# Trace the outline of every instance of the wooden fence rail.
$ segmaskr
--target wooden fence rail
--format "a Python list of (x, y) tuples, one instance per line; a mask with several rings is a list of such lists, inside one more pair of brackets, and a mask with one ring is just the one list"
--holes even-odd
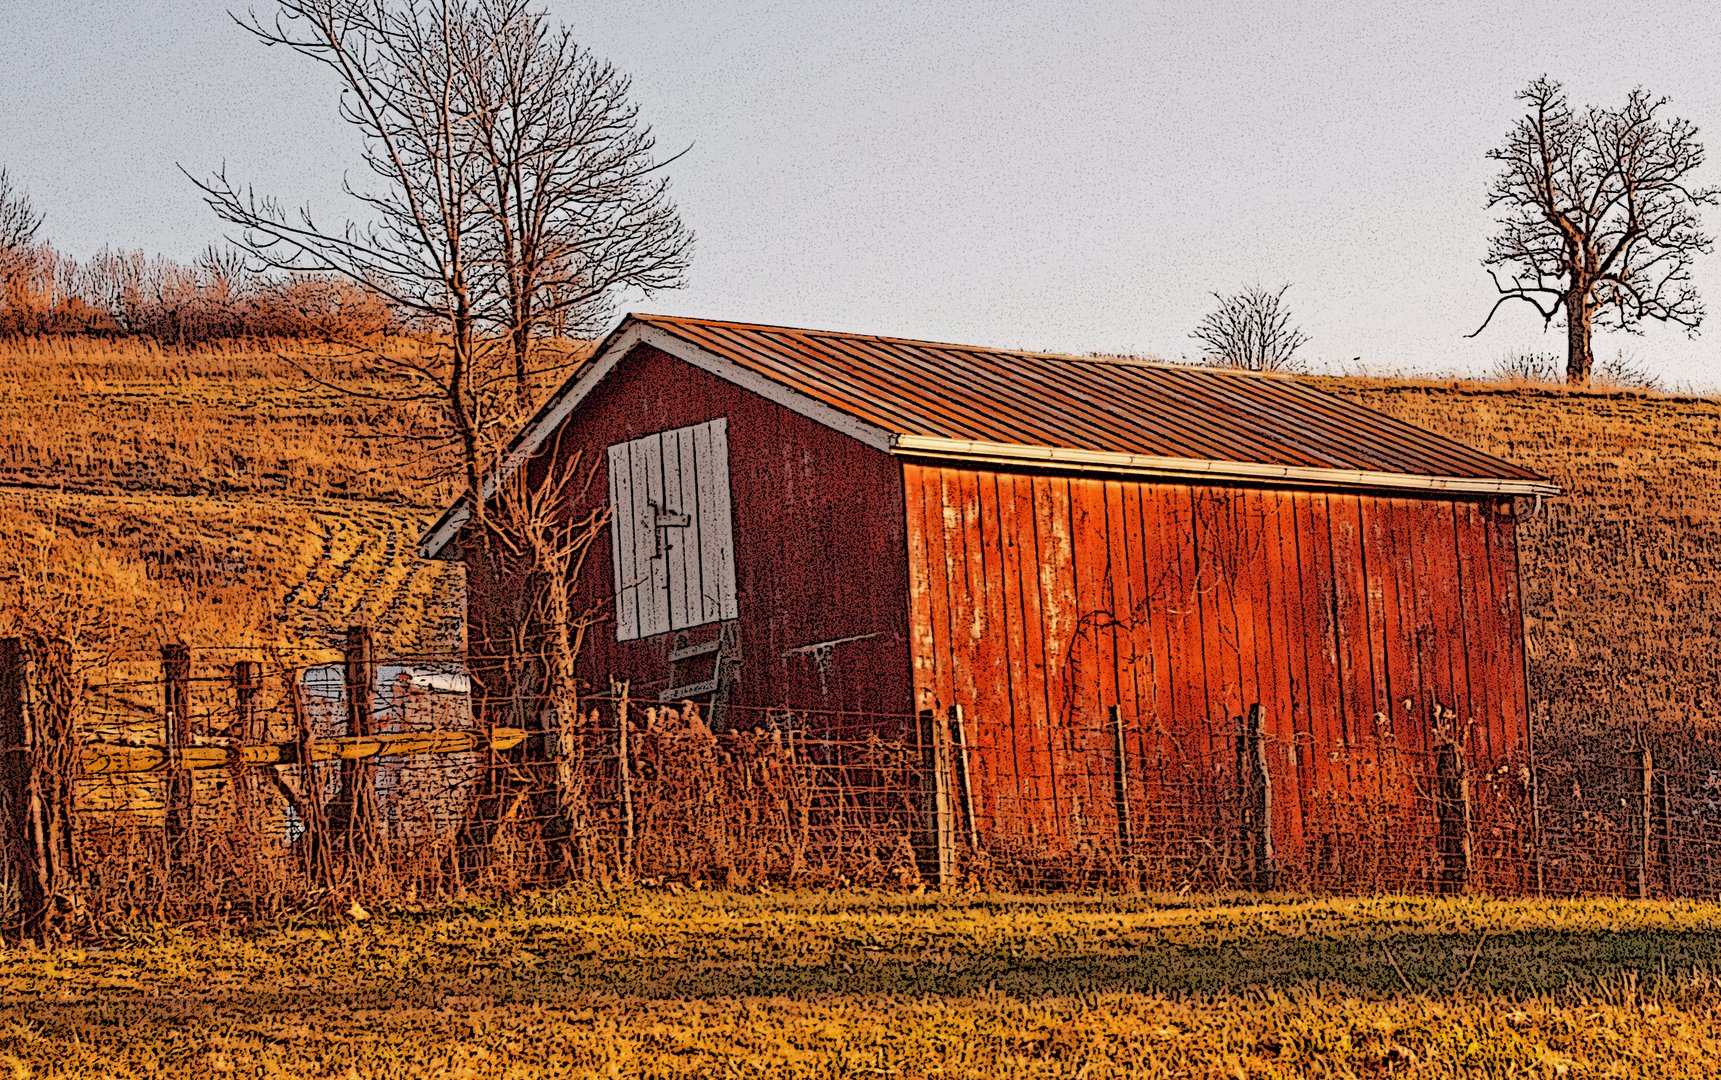
[[(133, 774), (299, 764), (299, 744), (295, 742), (250, 745), (176, 747), (85, 744), (79, 748), (80, 771), (84, 775)], [(524, 728), (498, 727), (491, 733), (479, 730), (450, 730), (341, 737), (310, 742), (309, 761), (357, 761), (373, 757), (444, 754), (485, 749), (504, 751), (520, 746), (530, 735)]]

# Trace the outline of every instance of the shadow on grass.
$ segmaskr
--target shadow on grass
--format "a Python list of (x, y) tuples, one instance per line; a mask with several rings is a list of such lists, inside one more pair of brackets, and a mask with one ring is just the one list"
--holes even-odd
[(962, 998), (992, 992), (1023, 1000), (1120, 992), (1198, 999), (1316, 987), (1371, 998), (1424, 992), (1434, 996), (1503, 995), (1515, 998), (1596, 989), (1632, 974), (1644, 979), (1721, 967), (1721, 933), (1668, 930), (1613, 932), (1583, 930), (1469, 934), (1400, 932), (1353, 938), (1284, 935), (1195, 944), (1150, 943), (1125, 948), (1098, 934), (1048, 950), (1029, 942), (979, 947), (932, 935), (929, 949), (898, 953), (844, 941), (821, 941), (816, 955), (762, 945), (748, 956), (680, 948), (649, 956), (602, 957), (570, 935), (534, 933), (532, 962), (498, 958), (472, 969), (451, 965), (411, 975), (356, 976), (349, 973), (303, 986), (241, 981), (215, 987), (205, 980), (150, 980), (137, 988), (92, 990), (40, 1006), (58, 1022), (94, 1021), (127, 998), (161, 1016), (307, 1014), (332, 1010), (438, 1009), (482, 1005), (590, 1006), (604, 999), (710, 1002), (739, 998), (784, 997), (806, 1001), (852, 998)]

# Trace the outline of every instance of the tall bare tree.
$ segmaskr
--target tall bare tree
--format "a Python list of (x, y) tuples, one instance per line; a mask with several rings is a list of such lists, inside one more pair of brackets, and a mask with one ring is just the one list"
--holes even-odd
[[(376, 349), (373, 358), (405, 378), (398, 393), (366, 392), (403, 406), (427, 408), (435, 433), (456, 450), (461, 488), (481, 524), (486, 516), (483, 481), (493, 465), (503, 429), (521, 410), (531, 340), (545, 315), (563, 310), (598, 311), (623, 288), (650, 290), (678, 285), (691, 241), (651, 164), (652, 145), (612, 71), (594, 105), (579, 98), (588, 88), (576, 75), (602, 69), (521, 0), (281, 0), (272, 19), (248, 15), (240, 24), (266, 44), (286, 47), (328, 68), (342, 87), (340, 116), (360, 132), (370, 183), (346, 185), (373, 220), (333, 227), (229, 180), (224, 170), (198, 183), (216, 214), (242, 230), (235, 240), (263, 270), (338, 274), (379, 296), (427, 334), (418, 350)], [(613, 122), (574, 123), (594, 111)]]
[(1250, 370), (1265, 371), (1293, 370), (1296, 366), (1295, 353), (1309, 339), (1294, 324), (1283, 300), (1288, 284), (1275, 291), (1252, 286), (1231, 294), (1212, 293), (1218, 306), (1206, 316), (1191, 336), (1205, 344), (1204, 357), (1214, 363)]
[(476, 107), (473, 114), (486, 179), (480, 189), (501, 282), (492, 319), (508, 328), (518, 396), (526, 398), (534, 342), (545, 330), (582, 337), (599, 329), (610, 317), (612, 296), (625, 287), (650, 292), (680, 284), (692, 243), (671, 200), (653, 135), (630, 98), (630, 80), (577, 44), (567, 28), (557, 29), (518, 0), (479, 0), (470, 13), (476, 31), (460, 40), (484, 49), (463, 59)]
[(1589, 107), (1575, 114), (1560, 84), (1543, 75), (1517, 96), (1529, 107), (1510, 132), (1504, 145), (1487, 153), (1504, 167), (1490, 189), (1488, 205), (1502, 214), (1485, 260), (1499, 295), (1475, 337), (1509, 300), (1531, 303), (1547, 325), (1564, 313), (1567, 332), (1566, 379), (1573, 385), (1588, 384), (1593, 366), (1592, 333), (1597, 325), (1636, 330), (1645, 318), (1671, 323), (1695, 334), (1705, 312), (1689, 275), (1693, 256), (1710, 250), (1711, 238), (1700, 228), (1699, 208), (1717, 203), (1717, 189), (1692, 183), (1705, 158), (1694, 124), (1662, 113), (1667, 100), (1635, 89), (1620, 109)]

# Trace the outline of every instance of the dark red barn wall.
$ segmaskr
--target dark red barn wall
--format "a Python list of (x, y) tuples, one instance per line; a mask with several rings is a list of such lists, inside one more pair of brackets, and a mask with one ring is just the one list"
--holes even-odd
[(1527, 717), (1514, 527), (1502, 503), (1153, 483), (912, 465), (905, 466), (915, 682), (920, 706), (964, 704), (974, 744), (978, 818), (1003, 834), (1064, 838), (1081, 823), (1104, 833), (1115, 829), (1108, 706), (1121, 705), (1132, 779), (1132, 816), (1145, 823), (1211, 825), (1236, 787), (1235, 723), (1257, 701), (1264, 708), (1274, 786), (1274, 834), (1283, 854), (1292, 857), (1308, 842), (1342, 843), (1344, 837), (1304, 835), (1333, 828), (1332, 801), (1409, 806), (1434, 744), (1435, 706), (1451, 712), (1476, 774), (1527, 751)]
[[(738, 603), (743, 665), (732, 720), (739, 725), (764, 708), (829, 709), (902, 717), (912, 713), (901, 467), (894, 458), (644, 344), (629, 353), (564, 424), (559, 443), (564, 460), (577, 453), (598, 468), (590, 489), (596, 502), (607, 498), (607, 446), (653, 433), (727, 417)], [(613, 616), (590, 632), (579, 660), (582, 679), (602, 692), (611, 676), (631, 680), (636, 699), (654, 697), (669, 677), (670, 634), (617, 643)], [(613, 613), (611, 542), (607, 529), (590, 553), (582, 579), (583, 601)], [(475, 652), (485, 633), (485, 574), (469, 574), (468, 613)], [(844, 638), (860, 639), (834, 646), (824, 658), (794, 649)]]

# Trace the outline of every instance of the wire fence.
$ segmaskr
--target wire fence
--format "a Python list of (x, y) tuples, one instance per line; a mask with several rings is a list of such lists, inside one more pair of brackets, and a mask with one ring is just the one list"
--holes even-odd
[(1476, 891), (1540, 895), (1713, 896), (1721, 893), (1721, 745), (1691, 735), (1485, 761), (1457, 740), (1424, 750), (1366, 737), (1333, 749), (1275, 736), (1259, 714), (1213, 720), (1180, 737), (1114, 709), (1055, 729), (1048, 754), (1024, 757), (1019, 740), (988, 718), (958, 709), (901, 716), (728, 706), (719, 731), (699, 706), (633, 702), (624, 692), (585, 697), (566, 719), (540, 707), (521, 717), (518, 701), (485, 698), (445, 656), (322, 664), (165, 656), (155, 673), (134, 666), (72, 676), (50, 647), (0, 649), (0, 713), (9, 925), (102, 926), (139, 918), (181, 921), (252, 919), (355, 901), (411, 904), (517, 893), (574, 879), (749, 885), (1191, 890), (1253, 888), (1327, 893)]

